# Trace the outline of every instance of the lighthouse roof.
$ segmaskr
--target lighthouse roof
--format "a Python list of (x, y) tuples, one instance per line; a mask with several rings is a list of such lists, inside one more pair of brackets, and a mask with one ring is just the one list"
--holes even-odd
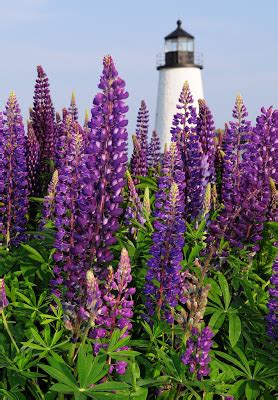
[(181, 37), (186, 37), (192, 39), (194, 39), (194, 36), (193, 36), (181, 28), (182, 22), (183, 21), (179, 20), (177, 22), (177, 26), (176, 30), (175, 30), (165, 37), (165, 40), (170, 39), (175, 39)]

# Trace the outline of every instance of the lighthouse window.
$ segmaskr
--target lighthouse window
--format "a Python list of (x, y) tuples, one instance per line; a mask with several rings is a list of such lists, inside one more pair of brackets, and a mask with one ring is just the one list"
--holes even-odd
[(178, 49), (178, 40), (176, 39), (172, 40), (167, 40), (165, 43), (165, 52), (170, 52), (179, 50)]
[(179, 51), (186, 51), (193, 52), (193, 40), (182, 38), (184, 39), (179, 39), (178, 48)]

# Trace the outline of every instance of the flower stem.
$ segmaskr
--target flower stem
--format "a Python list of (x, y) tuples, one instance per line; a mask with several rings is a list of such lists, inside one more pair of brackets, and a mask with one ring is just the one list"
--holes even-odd
[(5, 314), (4, 310), (3, 308), (2, 313), (3, 324), (13, 344), (18, 354), (19, 352), (20, 354), (20, 351), (12, 334), (9, 328), (7, 320)]

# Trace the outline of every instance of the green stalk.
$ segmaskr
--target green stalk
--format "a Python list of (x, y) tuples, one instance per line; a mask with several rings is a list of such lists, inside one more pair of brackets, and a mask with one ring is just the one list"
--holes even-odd
[(2, 311), (3, 324), (11, 340), (11, 341), (13, 344), (18, 354), (19, 352), (20, 354), (20, 351), (12, 334), (9, 328), (8, 323), (4, 312), (4, 308)]

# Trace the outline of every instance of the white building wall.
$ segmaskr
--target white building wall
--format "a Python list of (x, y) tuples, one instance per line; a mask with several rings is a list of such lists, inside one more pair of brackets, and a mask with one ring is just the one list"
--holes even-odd
[(184, 82), (188, 81), (194, 101), (194, 105), (198, 108), (198, 99), (203, 99), (204, 97), (201, 72), (201, 69), (192, 67), (179, 67), (177, 68), (164, 68), (159, 70), (159, 78), (157, 102), (156, 112), (155, 127), (160, 138), (162, 151), (163, 151), (165, 143), (170, 143), (171, 139), (170, 131), (172, 124), (173, 116), (177, 111), (176, 107)]

